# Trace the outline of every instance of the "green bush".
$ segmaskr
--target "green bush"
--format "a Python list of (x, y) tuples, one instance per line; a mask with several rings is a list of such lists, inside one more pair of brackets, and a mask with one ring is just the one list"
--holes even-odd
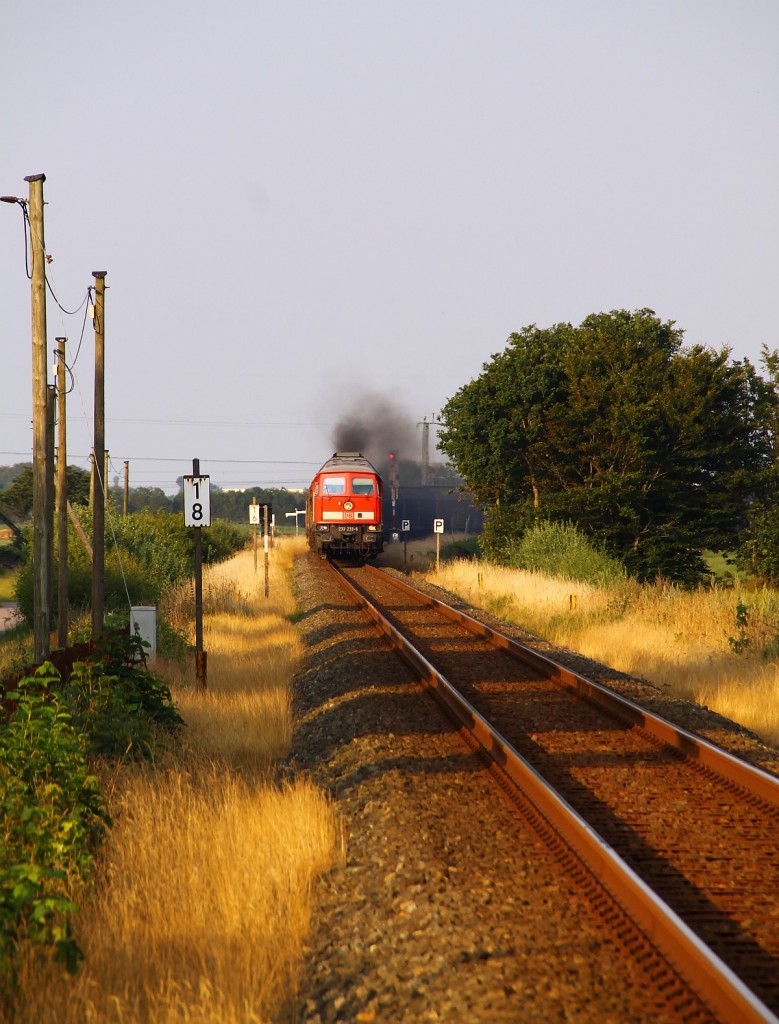
[(76, 907), (71, 898), (75, 882), (90, 877), (95, 849), (110, 822), (96, 778), (89, 770), (89, 756), (151, 758), (159, 731), (175, 732), (183, 724), (166, 685), (147, 668), (140, 637), (105, 635), (90, 659), (76, 664), (68, 682), (62, 683), (58, 671), (48, 661), (4, 697), (16, 705), (0, 732), (0, 815), (3, 841), (0, 845), (0, 995), (13, 992), (15, 951), (21, 939), (54, 948), (57, 959), (74, 972), (82, 955), (71, 934), (69, 920)]
[[(106, 610), (127, 609), (129, 605), (158, 604), (161, 596), (168, 587), (192, 576), (194, 567), (194, 530), (183, 525), (183, 516), (161, 511), (144, 511), (125, 517), (110, 515), (107, 519), (104, 578), (104, 606)], [(85, 610), (91, 607), (92, 572), (91, 561), (74, 529), (70, 525), (68, 541), (68, 597), (71, 608)], [(248, 528), (217, 520), (201, 532), (204, 563), (220, 562), (244, 547), (248, 537)], [(31, 544), (15, 583), (15, 596), (25, 620), (33, 622), (34, 583)], [(87, 534), (92, 533), (89, 511), (81, 507), (77, 512)], [(57, 593), (57, 571), (54, 567), (53, 593)]]
[(73, 717), (73, 722), (89, 739), (90, 754), (111, 757), (152, 758), (155, 744), (155, 726), (172, 733), (184, 723), (173, 705), (170, 690), (162, 679), (148, 669), (140, 636), (105, 634), (101, 638), (94, 656), (84, 662), (76, 663), (62, 693)]
[[(108, 610), (128, 607), (128, 591), (134, 604), (156, 604), (162, 591), (155, 575), (138, 562), (134, 556), (126, 551), (120, 554), (114, 550), (106, 555), (104, 567), (104, 607)], [(91, 608), (92, 578), (91, 562), (79, 555), (68, 566), (68, 598), (70, 606), (76, 612)], [(17, 577), (15, 585), (15, 597), (22, 614), (29, 623), (33, 622), (34, 581), (32, 560), (27, 558)], [(58, 586), (58, 571), (55, 565), (52, 586), (56, 595)], [(53, 625), (56, 625), (56, 606), (53, 610)]]
[(573, 524), (542, 521), (526, 530), (520, 540), (508, 542), (503, 553), (503, 562), (511, 567), (538, 571), (596, 585), (613, 585), (624, 581), (628, 577), (623, 564), (595, 545), (579, 530)]
[(479, 536), (472, 536), (457, 540), (451, 541), (441, 544), (441, 560), (444, 561), (467, 558), (477, 558), (480, 551)]
[(99, 786), (87, 763), (87, 738), (74, 726), (69, 709), (53, 688), (59, 681), (59, 672), (47, 661), (32, 676), (24, 678), (5, 698), (18, 703), (0, 733), (0, 808), (3, 842), (0, 846), (0, 976), (6, 985), (13, 982), (13, 954), (22, 933), (32, 943), (53, 946), (57, 957), (72, 972), (82, 955), (70, 933), (69, 916), (75, 909), (70, 897), (73, 880), (87, 878), (92, 869), (92, 848), (101, 838), (110, 821), (104, 809)]
[(505, 562), (508, 553), (521, 539), (526, 529), (533, 525), (533, 509), (526, 504), (517, 503), (491, 506), (486, 515), (483, 534), (479, 539), (480, 549), (486, 561), (500, 564)]
[[(112, 517), (107, 538), (115, 539), (116, 544), (123, 554), (129, 553), (148, 574), (157, 593), (161, 593), (166, 587), (190, 575), (193, 569), (192, 546), (192, 531), (183, 526), (183, 517), (163, 511), (152, 512), (145, 510), (126, 517)], [(135, 595), (131, 594), (132, 603), (137, 603)]]
[[(251, 538), (250, 528), (246, 525), (241, 525), (220, 519), (212, 521), (212, 525), (202, 531), (202, 540), (203, 560), (207, 563), (215, 563), (226, 560), (238, 551), (242, 550)], [(193, 531), (188, 531), (192, 537), (191, 543), (194, 544)]]

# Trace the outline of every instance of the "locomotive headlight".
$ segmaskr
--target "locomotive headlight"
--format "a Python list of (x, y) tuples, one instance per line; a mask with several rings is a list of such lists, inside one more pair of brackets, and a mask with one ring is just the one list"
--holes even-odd
[(343, 506), (346, 511), (351, 511), (354, 507), (353, 502), (349, 501), (345, 501)]

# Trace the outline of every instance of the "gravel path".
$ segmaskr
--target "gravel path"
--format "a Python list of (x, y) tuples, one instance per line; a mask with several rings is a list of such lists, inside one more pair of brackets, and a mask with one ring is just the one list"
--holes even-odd
[(18, 605), (14, 602), (0, 602), (0, 633), (12, 628), (22, 620), (18, 609)]
[[(312, 937), (294, 1021), (315, 1024), (334, 1022), (548, 1022), (552, 1021), (653, 1022), (683, 1018), (654, 1004), (651, 983), (606, 933), (581, 894), (497, 790), (483, 766), (446, 723), (401, 662), (376, 635), (317, 558), (308, 555), (298, 561), (296, 572), (302, 631), (309, 650), (308, 664), (295, 683), (296, 732), (287, 771), (308, 774), (331, 795), (343, 822), (345, 860), (320, 881)], [(766, 750), (736, 728), (734, 743), (766, 762)], [(713, 730), (731, 734), (718, 720), (706, 719)], [(652, 688), (653, 700), (669, 701)], [(622, 680), (629, 690), (642, 684)]]

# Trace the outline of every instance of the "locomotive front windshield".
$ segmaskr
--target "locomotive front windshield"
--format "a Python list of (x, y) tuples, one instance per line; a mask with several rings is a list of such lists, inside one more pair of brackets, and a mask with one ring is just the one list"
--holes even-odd
[(345, 476), (325, 476), (322, 482), (322, 493), (326, 496), (340, 496), (348, 493), (357, 496), (373, 496), (375, 492), (375, 480), (370, 477), (353, 477), (350, 482)]
[(369, 496), (374, 494), (374, 483), (373, 479), (368, 477), (364, 478), (358, 477), (354, 477), (352, 481), (352, 493), (355, 495), (365, 495)]
[(328, 476), (323, 478), (323, 494), (327, 496), (334, 496), (346, 494), (346, 482), (345, 477), (340, 477)]

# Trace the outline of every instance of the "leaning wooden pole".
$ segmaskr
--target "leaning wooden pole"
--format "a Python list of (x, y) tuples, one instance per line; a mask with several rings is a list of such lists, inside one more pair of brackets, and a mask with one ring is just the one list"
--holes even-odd
[(29, 185), (29, 222), (32, 259), (31, 289), (32, 311), (33, 453), (33, 604), (34, 661), (41, 662), (50, 654), (50, 613), (49, 596), (50, 588), (48, 558), (50, 524), (47, 519), (47, 390), (45, 260), (43, 192), (44, 173), (25, 177)]

